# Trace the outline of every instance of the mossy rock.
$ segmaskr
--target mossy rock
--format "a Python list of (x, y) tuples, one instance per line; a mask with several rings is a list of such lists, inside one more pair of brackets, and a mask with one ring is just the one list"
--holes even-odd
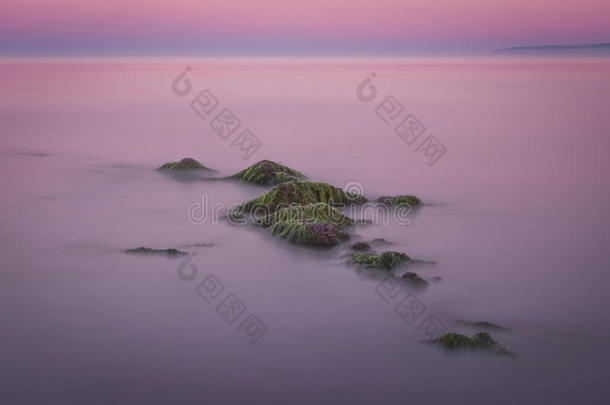
[(435, 339), (433, 342), (437, 343), (448, 349), (458, 349), (481, 350), (491, 351), (500, 354), (512, 354), (508, 349), (502, 346), (492, 338), (490, 334), (486, 332), (479, 332), (472, 336), (469, 336), (456, 333), (447, 333)]
[(270, 227), (272, 233), (290, 241), (298, 245), (312, 247), (331, 247), (336, 245), (349, 239), (350, 235), (346, 232), (336, 225), (324, 222), (316, 222), (310, 223), (296, 220), (290, 221), (282, 221), (275, 224)]
[(350, 238), (349, 234), (342, 228), (354, 224), (352, 220), (344, 215), (335, 208), (325, 203), (318, 203), (302, 206), (298, 205), (280, 209), (266, 216), (255, 220), (255, 224), (269, 228), (272, 233), (301, 246), (324, 247), (332, 247)]
[(262, 160), (239, 172), (230, 177), (230, 178), (242, 180), (254, 184), (263, 185), (278, 184), (305, 178), (303, 174), (296, 170), (272, 161), (266, 160)]
[(353, 225), (355, 221), (344, 215), (337, 209), (325, 203), (316, 203), (305, 205), (295, 205), (279, 209), (272, 213), (255, 220), (255, 224), (266, 227), (275, 225), (281, 222), (294, 221), (300, 221), (306, 223), (313, 223), (322, 222), (332, 224), (339, 226), (349, 225)]
[(153, 255), (179, 256), (180, 256), (189, 254), (188, 253), (178, 250), (174, 248), (164, 249), (154, 249), (146, 247), (137, 247), (139, 248), (125, 250), (125, 252), (130, 254)]
[(298, 181), (289, 181), (275, 186), (270, 190), (262, 195), (239, 206), (236, 210), (238, 213), (258, 211), (262, 211), (266, 215), (274, 212), (279, 209), (297, 205), (307, 205), (317, 203), (324, 203), (332, 205), (337, 205), (355, 203), (363, 203), (367, 201), (365, 197), (354, 194), (346, 193), (341, 189), (322, 182)]
[(400, 277), (405, 280), (412, 285), (418, 287), (425, 287), (428, 285), (428, 281), (425, 280), (420, 277), (417, 273), (413, 272), (407, 272)]
[(165, 164), (158, 168), (160, 170), (176, 171), (195, 170), (211, 170), (206, 167), (196, 160), (191, 158), (184, 158), (178, 162), (170, 162)]
[(417, 197), (413, 195), (399, 195), (395, 196), (383, 196), (375, 200), (379, 203), (391, 206), (406, 204), (413, 207), (422, 204), (421, 200)]
[(455, 322), (462, 325), (479, 329), (493, 329), (497, 330), (510, 331), (510, 329), (500, 325), (485, 321), (474, 321), (460, 320), (456, 320)]
[(369, 250), (371, 249), (371, 245), (369, 243), (365, 242), (358, 242), (353, 244), (349, 247), (353, 250), (360, 251), (364, 251)]
[(376, 268), (388, 270), (391, 270), (397, 267), (405, 264), (411, 260), (406, 254), (399, 252), (387, 251), (377, 255), (370, 253), (355, 253), (351, 255), (352, 263), (354, 264), (371, 268)]

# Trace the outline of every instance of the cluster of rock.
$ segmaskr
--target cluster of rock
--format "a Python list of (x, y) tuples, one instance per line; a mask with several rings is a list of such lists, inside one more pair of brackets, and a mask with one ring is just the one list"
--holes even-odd
[[(330, 248), (345, 242), (351, 239), (351, 233), (357, 222), (343, 214), (338, 208), (344, 207), (349, 204), (363, 204), (368, 202), (367, 198), (361, 195), (346, 192), (339, 188), (326, 183), (309, 181), (303, 173), (282, 164), (267, 160), (263, 160), (227, 178), (262, 186), (272, 186), (272, 188), (259, 196), (240, 205), (228, 214), (229, 218), (237, 218), (244, 219), (252, 224), (269, 230), (272, 234), (301, 246)], [(393, 270), (425, 262), (413, 259), (403, 252), (389, 251), (375, 252), (369, 242), (359, 241), (349, 247), (356, 252), (349, 255), (349, 264), (368, 269), (385, 272), (391, 277), (395, 277)], [(448, 349), (486, 350), (502, 354), (510, 354), (509, 350), (500, 345), (486, 332), (479, 332), (472, 336), (468, 336), (456, 333), (447, 333), (431, 341)], [(186, 158), (178, 162), (165, 163), (159, 170), (170, 172), (183, 172), (209, 169), (194, 159)], [(374, 202), (388, 206), (406, 205), (412, 207), (421, 205), (422, 201), (414, 195), (381, 196)], [(169, 256), (177, 256), (187, 253), (172, 249), (155, 249), (140, 247), (136, 249), (128, 249), (126, 253), (151, 254), (163, 254)], [(426, 287), (428, 282), (413, 271), (408, 271), (397, 277), (401, 280), (415, 287)], [(493, 328), (502, 328), (497, 325), (485, 322), (472, 322), (470, 326)]]

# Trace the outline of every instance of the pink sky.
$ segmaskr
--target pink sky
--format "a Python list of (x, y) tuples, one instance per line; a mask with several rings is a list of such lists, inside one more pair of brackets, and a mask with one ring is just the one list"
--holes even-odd
[(0, 5), (0, 51), (6, 53), (53, 52), (64, 53), (102, 50), (107, 53), (118, 52), (178, 53), (196, 51), (205, 53), (232, 52), (306, 52), (343, 50), (350, 53), (381, 51), (449, 51), (490, 50), (501, 47), (555, 43), (575, 44), (580, 43), (610, 42), (610, 0), (520, 0), (504, 1), (482, 0), (188, 0), (1, 0)]

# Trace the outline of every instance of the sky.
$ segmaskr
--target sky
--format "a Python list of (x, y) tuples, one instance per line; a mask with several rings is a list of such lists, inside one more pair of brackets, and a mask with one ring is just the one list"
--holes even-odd
[(309, 0), (0, 0), (0, 55), (137, 55), (248, 54), (382, 54), (488, 52), (498, 48), (526, 45), (595, 43), (610, 42), (610, 0)]

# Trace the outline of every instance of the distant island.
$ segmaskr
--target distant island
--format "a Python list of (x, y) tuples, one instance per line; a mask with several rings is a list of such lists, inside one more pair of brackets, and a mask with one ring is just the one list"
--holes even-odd
[(596, 44), (566, 45), (552, 45), (530, 46), (521, 46), (494, 50), (495, 52), (502, 53), (518, 53), (533, 54), (537, 53), (552, 54), (570, 54), (574, 53), (583, 54), (610, 55), (610, 43), (600, 43)]

